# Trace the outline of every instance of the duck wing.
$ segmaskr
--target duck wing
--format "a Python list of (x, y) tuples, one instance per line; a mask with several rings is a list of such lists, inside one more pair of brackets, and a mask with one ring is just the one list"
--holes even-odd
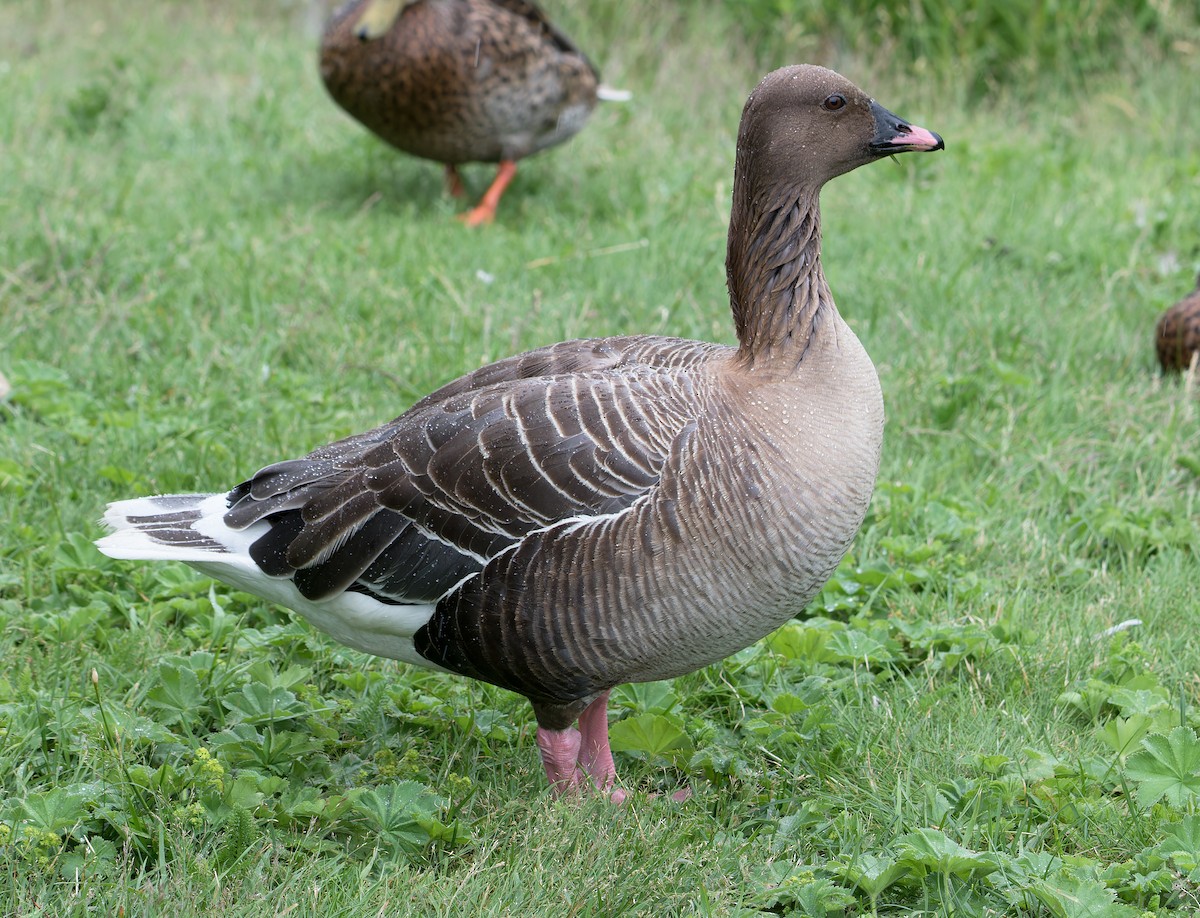
[(493, 6), (505, 9), (512, 14), (528, 21), (561, 52), (586, 57), (572, 41), (550, 21), (538, 6), (528, 0), (489, 0)]

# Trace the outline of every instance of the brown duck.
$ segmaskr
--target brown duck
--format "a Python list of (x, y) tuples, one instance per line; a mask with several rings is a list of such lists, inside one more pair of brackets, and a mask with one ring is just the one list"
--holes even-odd
[(1200, 349), (1200, 274), (1197, 278), (1197, 289), (1165, 311), (1156, 325), (1156, 352), (1163, 372), (1182, 371), (1188, 370)]
[(567, 140), (582, 128), (599, 98), (622, 99), (629, 95), (600, 86), (598, 74), (591, 62), (529, 0), (352, 0), (331, 16), (321, 44), (320, 72), (328, 92), (341, 107), (379, 137), (402, 151), (445, 164), (448, 189), (457, 197), (465, 193), (456, 166), (468, 162), (498, 162), (497, 175), (477, 206), (462, 217), (469, 226), (491, 221), (504, 190), (515, 175), (517, 160)]
[(556, 794), (593, 785), (621, 799), (608, 739), (606, 699), (618, 683), (668, 679), (720, 660), (800, 614), (836, 567), (861, 525), (876, 480), (884, 423), (881, 387), (871, 360), (836, 308), (821, 267), (819, 192), (827, 180), (893, 153), (942, 149), (941, 138), (890, 113), (841, 75), (804, 64), (772, 72), (745, 104), (738, 140), (725, 268), (738, 343), (735, 347), (657, 336), (586, 339), (551, 345), (491, 364), (446, 385), (381, 427), (263, 469), (226, 493), (148, 497), (111, 504), (104, 520), (115, 531), (97, 544), (113, 558), (181, 560), (225, 582), (283, 604), (345, 644), (370, 653), (485, 680), (523, 694), (533, 705), (543, 766)]

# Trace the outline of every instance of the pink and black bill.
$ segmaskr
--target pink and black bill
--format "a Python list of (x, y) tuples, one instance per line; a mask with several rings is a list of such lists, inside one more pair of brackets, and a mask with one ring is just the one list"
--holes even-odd
[(919, 126), (911, 124), (883, 107), (873, 100), (870, 107), (875, 120), (875, 134), (870, 145), (871, 151), (877, 155), (884, 156), (895, 153), (912, 151), (929, 152), (944, 149), (945, 143), (939, 135)]

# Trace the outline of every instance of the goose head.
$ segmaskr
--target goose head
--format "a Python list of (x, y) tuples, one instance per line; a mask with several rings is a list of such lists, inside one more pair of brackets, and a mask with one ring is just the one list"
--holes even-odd
[(775, 185), (801, 183), (817, 188), (837, 176), (882, 157), (906, 151), (933, 151), (945, 148), (939, 135), (912, 124), (883, 107), (850, 81), (836, 72), (814, 65), (797, 65), (779, 69), (766, 76), (748, 98), (742, 117), (738, 142), (739, 177), (756, 179), (755, 184)]

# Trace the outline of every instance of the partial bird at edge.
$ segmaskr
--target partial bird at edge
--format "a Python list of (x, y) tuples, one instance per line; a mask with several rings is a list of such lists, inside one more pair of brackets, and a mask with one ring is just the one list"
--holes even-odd
[(1155, 329), (1155, 349), (1163, 373), (1178, 372), (1194, 372), (1200, 353), (1200, 275), (1198, 275), (1195, 290), (1170, 307), (1160, 316)]

